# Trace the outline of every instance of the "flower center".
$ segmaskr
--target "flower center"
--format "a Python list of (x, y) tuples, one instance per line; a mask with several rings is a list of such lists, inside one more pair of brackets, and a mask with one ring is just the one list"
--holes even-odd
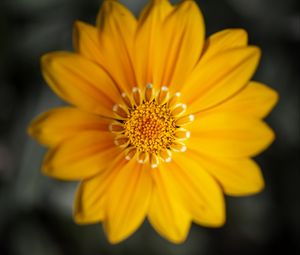
[(163, 86), (158, 92), (153, 89), (152, 84), (148, 84), (142, 93), (140, 88), (134, 87), (130, 96), (123, 92), (121, 95), (125, 104), (117, 104), (113, 106), (113, 110), (116, 116), (115, 120), (109, 126), (110, 131), (115, 134), (115, 144), (125, 150), (125, 159), (130, 160), (136, 157), (139, 163), (144, 163), (149, 162), (153, 168), (157, 167), (160, 162), (171, 162), (172, 152), (184, 152), (186, 148), (184, 141), (190, 137), (190, 132), (185, 129), (185, 126), (194, 120), (194, 115), (185, 115), (186, 105), (179, 102), (180, 93), (170, 94), (167, 87)]
[(150, 102), (145, 102), (130, 111), (127, 119), (124, 124), (125, 128), (125, 134), (129, 139), (130, 144), (136, 147), (138, 151), (152, 153), (158, 153), (162, 150), (169, 149), (171, 145), (175, 139), (175, 134), (176, 126), (174, 117), (171, 114), (171, 112), (167, 105), (167, 104), (160, 105), (154, 100)]

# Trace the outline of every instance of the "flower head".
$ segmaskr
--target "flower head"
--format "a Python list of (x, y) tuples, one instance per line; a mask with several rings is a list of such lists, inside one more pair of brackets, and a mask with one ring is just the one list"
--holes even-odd
[(42, 56), (42, 69), (44, 77), (55, 93), (73, 106), (57, 108), (43, 114), (33, 121), (29, 129), (30, 135), (49, 148), (43, 164), (43, 170), (47, 175), (64, 180), (81, 180), (75, 201), (74, 218), (77, 223), (91, 223), (102, 222), (109, 240), (115, 244), (130, 236), (140, 225), (147, 218), (155, 229), (165, 238), (176, 243), (185, 241), (191, 222), (206, 226), (221, 226), (225, 220), (223, 193), (235, 196), (252, 194), (260, 191), (265, 186), (259, 167), (251, 158), (267, 148), (274, 138), (273, 132), (262, 120), (277, 102), (277, 93), (261, 83), (250, 81), (259, 61), (260, 51), (257, 47), (248, 45), (246, 32), (241, 29), (229, 29), (213, 34), (205, 40), (203, 19), (200, 11), (193, 0), (185, 0), (174, 6), (166, 0), (152, 0), (145, 8), (137, 20), (125, 7), (115, 0), (105, 0), (100, 10), (95, 27), (82, 22), (76, 22), (74, 28), (74, 53), (64, 52), (54, 52)]

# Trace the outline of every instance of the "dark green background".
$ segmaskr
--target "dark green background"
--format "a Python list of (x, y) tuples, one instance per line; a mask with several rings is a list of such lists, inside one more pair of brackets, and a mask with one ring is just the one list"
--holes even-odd
[[(0, 0), (0, 255), (82, 255), (139, 254), (186, 255), (201, 254), (206, 255), (219, 254), (266, 254), (277, 251), (281, 254), (291, 254), (287, 251), (299, 248), (300, 203), (299, 198), (300, 175), (299, 170), (299, 63), (300, 13), (296, 0), (273, 1), (269, 0), (203, 0), (199, 2), (206, 21), (208, 35), (224, 28), (237, 27), (245, 28), (249, 33), (251, 43), (261, 46), (263, 52), (262, 59), (255, 79), (266, 83), (280, 92), (280, 102), (267, 120), (276, 131), (277, 138), (274, 144), (263, 154), (256, 159), (262, 167), (266, 182), (266, 189), (259, 195), (242, 198), (226, 198), (227, 206), (227, 223), (222, 229), (209, 229), (194, 225), (185, 244), (176, 246), (169, 243), (157, 235), (147, 223), (127, 241), (115, 246), (108, 245), (100, 225), (78, 226), (72, 222), (71, 211), (76, 183), (60, 182), (43, 176), (39, 170), (44, 149), (26, 135), (26, 127), (32, 118), (43, 111), (62, 104), (46, 85), (40, 74), (39, 57), (44, 53), (54, 50), (72, 50), (71, 37), (73, 21), (77, 19), (93, 23), (101, 1), (91, 0)], [(137, 14), (146, 1), (136, 0), (123, 0)]]

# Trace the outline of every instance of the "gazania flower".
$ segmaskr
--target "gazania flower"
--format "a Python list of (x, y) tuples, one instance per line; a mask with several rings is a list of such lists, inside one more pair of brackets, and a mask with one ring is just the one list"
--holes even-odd
[(205, 226), (217, 227), (225, 223), (224, 194), (235, 196), (252, 194), (260, 191), (265, 186), (259, 167), (251, 158), (268, 147), (274, 138), (273, 132), (262, 120), (276, 103), (278, 94), (259, 82), (250, 81), (259, 61), (260, 51), (257, 47), (247, 45), (247, 33), (241, 29), (228, 29), (214, 34), (205, 40), (203, 17), (194, 1), (188, 0), (173, 6), (166, 0), (153, 0), (145, 8), (137, 19), (117, 1), (105, 0), (100, 10), (95, 27), (81, 22), (76, 22), (74, 30), (75, 53), (57, 52), (47, 54), (42, 57), (42, 71), (47, 82), (56, 94), (73, 106), (57, 108), (43, 114), (32, 123), (29, 129), (30, 134), (49, 149), (43, 164), (44, 173), (55, 178), (81, 181), (75, 201), (74, 216), (76, 222), (84, 224), (101, 222), (110, 242), (116, 243), (128, 238), (147, 219), (160, 235), (172, 242), (178, 243), (185, 240), (192, 222)]

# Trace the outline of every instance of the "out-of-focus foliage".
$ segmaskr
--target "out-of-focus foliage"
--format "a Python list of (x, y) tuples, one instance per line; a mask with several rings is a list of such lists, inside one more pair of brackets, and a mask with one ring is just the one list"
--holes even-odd
[[(258, 45), (262, 48), (263, 54), (261, 64), (255, 77), (280, 92), (280, 102), (268, 119), (278, 137), (270, 149), (258, 158), (266, 181), (266, 190), (257, 196), (236, 199), (227, 197), (227, 224), (222, 229), (210, 229), (194, 226), (185, 244), (177, 246), (168, 243), (157, 235), (146, 222), (138, 232), (128, 240), (116, 246), (109, 245), (104, 236), (100, 225), (82, 226), (75, 225), (72, 220), (72, 202), (77, 183), (63, 183), (43, 176), (39, 170), (44, 150), (26, 135), (26, 126), (33, 117), (45, 110), (62, 104), (46, 85), (40, 74), (39, 59), (42, 54), (54, 50), (72, 50), (72, 25), (76, 18), (93, 24), (101, 1), (91, 0), (0, 0), (0, 255), (59, 255), (70, 254), (74, 255), (125, 254), (169, 254), (173, 255), (212, 254), (266, 254), (273, 251), (278, 251), (286, 254), (288, 250), (296, 250), (300, 234), (299, 171), (299, 70), (300, 12), (297, 8), (297, 0), (276, 1), (266, 0), (223, 0), (198, 1), (205, 17), (208, 35), (219, 30), (230, 27), (243, 27), (249, 32), (250, 43)], [(136, 15), (146, 1), (136, 0), (122, 0)]]

